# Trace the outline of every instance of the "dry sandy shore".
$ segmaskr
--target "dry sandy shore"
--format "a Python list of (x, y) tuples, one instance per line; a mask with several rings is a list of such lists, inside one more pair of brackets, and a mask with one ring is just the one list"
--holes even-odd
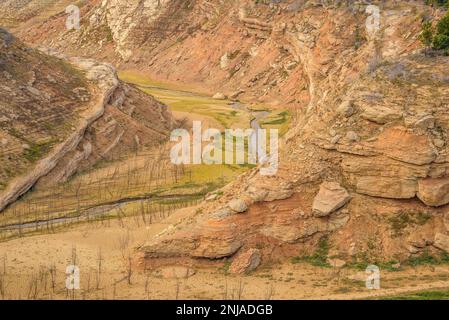
[[(335, 299), (353, 299), (396, 294), (423, 290), (449, 288), (449, 266), (409, 268), (399, 271), (381, 271), (381, 290), (369, 290), (365, 288), (365, 273), (352, 269), (334, 269), (314, 267), (307, 264), (292, 264), (287, 261), (274, 266), (263, 266), (249, 276), (239, 276), (227, 275), (224, 269), (225, 261), (211, 262), (201, 266), (191, 265), (196, 274), (187, 278), (161, 277), (152, 266), (146, 271), (135, 261), (136, 253), (135, 248), (151, 237), (185, 216), (191, 210), (183, 210), (174, 214), (162, 222), (146, 226), (136, 218), (128, 218), (122, 221), (112, 220), (79, 225), (57, 233), (24, 237), (0, 243), (0, 299), (153, 299)], [(68, 291), (65, 287), (66, 276), (65, 269), (75, 260), (80, 269), (80, 290)]]

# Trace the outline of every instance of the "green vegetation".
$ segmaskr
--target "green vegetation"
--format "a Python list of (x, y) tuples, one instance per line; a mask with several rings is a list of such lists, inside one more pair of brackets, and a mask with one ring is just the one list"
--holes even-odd
[(375, 262), (377, 261), (371, 262), (359, 262), (355, 259), (350, 263), (346, 265), (347, 268), (359, 270), (364, 271), (369, 265), (373, 265), (378, 266), (381, 270), (394, 271), (399, 271), (400, 269), (394, 266), (400, 262), (393, 260), (385, 262)]
[(449, 262), (449, 256), (446, 252), (442, 253), (439, 257), (432, 256), (428, 251), (425, 251), (425, 252), (418, 256), (414, 257), (411, 257), (403, 264), (414, 267), (422, 265), (435, 265), (448, 264)]
[(316, 250), (313, 255), (309, 256), (300, 256), (292, 257), (291, 259), (291, 263), (296, 264), (303, 262), (305, 262), (318, 267), (329, 268), (330, 266), (327, 260), (329, 249), (330, 248), (327, 236), (323, 236), (319, 241), (318, 246)]
[(404, 231), (408, 226), (419, 225), (423, 225), (432, 217), (428, 214), (420, 212), (419, 213), (407, 212), (404, 211), (392, 217), (388, 220), (391, 226), (391, 228), (395, 237), (402, 235)]
[(219, 272), (220, 271), (225, 274), (228, 274), (229, 273), (229, 269), (232, 263), (232, 261), (230, 260), (226, 260), (223, 265), (223, 266), (219, 268)]
[(431, 48), (435, 50), (445, 50), (445, 54), (449, 49), (449, 11), (446, 15), (437, 22), (435, 28), (431, 21), (424, 22), (422, 27), (422, 31), (420, 37), (420, 38), (423, 43), (427, 48)]
[(425, 0), (425, 3), (428, 5), (432, 5), (444, 7), (449, 8), (449, 0)]
[(221, 129), (226, 128), (248, 128), (251, 120), (251, 114), (244, 110), (237, 110), (229, 105), (230, 101), (224, 100), (216, 100), (207, 95), (199, 93), (190, 93), (187, 89), (154, 82), (136, 73), (130, 72), (120, 72), (119, 76), (123, 80), (137, 85), (142, 91), (155, 97), (169, 106), (172, 111), (185, 113), (186, 116), (193, 115), (199, 115), (198, 120), (208, 120), (211, 126), (216, 127)]
[(394, 296), (390, 296), (377, 298), (377, 299), (382, 300), (449, 300), (449, 290), (445, 289), (446, 290), (432, 291), (423, 291), (414, 293), (410, 293)]
[(290, 112), (286, 110), (280, 110), (282, 111), (274, 112), (261, 122), (261, 126), (264, 128), (269, 129), (278, 129), (279, 131), (279, 135), (282, 136), (287, 133), (287, 132), (289, 128), (291, 116)]

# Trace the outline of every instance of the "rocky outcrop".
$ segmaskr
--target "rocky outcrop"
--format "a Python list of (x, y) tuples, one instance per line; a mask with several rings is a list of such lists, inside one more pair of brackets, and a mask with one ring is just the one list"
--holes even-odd
[(225, 100), (227, 98), (223, 93), (219, 92), (218, 92), (211, 98), (218, 100)]
[(234, 211), (238, 213), (242, 213), (246, 211), (248, 208), (248, 206), (243, 199), (232, 199), (228, 204), (229, 208)]
[(246, 274), (256, 269), (260, 265), (261, 261), (261, 252), (257, 249), (250, 249), (239, 254), (234, 258), (230, 267), (229, 272), (233, 274)]
[(1, 193), (0, 198), (0, 211), (26, 192), (43, 176), (49, 173), (67, 153), (75, 148), (80, 142), (87, 128), (96, 120), (103, 115), (105, 106), (108, 102), (112, 94), (119, 84), (115, 71), (110, 65), (98, 63), (93, 60), (88, 60), (76, 58), (71, 60), (76, 66), (84, 70), (87, 74), (88, 79), (96, 81), (101, 91), (96, 99), (92, 104), (89, 109), (82, 114), (81, 119), (73, 133), (62, 143), (54, 147), (48, 156), (40, 160), (30, 172), (10, 182), (6, 190)]
[[(342, 30), (357, 30), (366, 17), (364, 4), (358, 3), (344, 9), (302, 5), (289, 17), (283, 5), (272, 5), (273, 15), (256, 6), (244, 5), (234, 7), (239, 14), (240, 41), (255, 39), (264, 43), (240, 48), (250, 55), (240, 60), (229, 47), (216, 54), (217, 76), (224, 74), (219, 87), (227, 86), (237, 90), (235, 79), (245, 79), (245, 75), (257, 69), (259, 73), (248, 78), (246, 97), (253, 88), (259, 87), (268, 92), (261, 82), (270, 83), (269, 71), (251, 64), (253, 60), (262, 59), (261, 50), (281, 48), (283, 53), (271, 61), (270, 68), (296, 62), (283, 73), (297, 91), (293, 100), (300, 101), (299, 115), (286, 137), (277, 178), (256, 177), (257, 170), (224, 189), (223, 203), (212, 205), (204, 210), (206, 216), (211, 215), (223, 224), (234, 223), (240, 240), (244, 245), (255, 238), (263, 236), (269, 239), (293, 245), (313, 240), (324, 234), (331, 234), (332, 241), (338, 243), (340, 252), (354, 256), (357, 250), (368, 252), (367, 237), (378, 239), (383, 251), (404, 256), (411, 254), (402, 244), (408, 233), (421, 228), (433, 236), (438, 230), (437, 211), (426, 206), (440, 206), (446, 204), (446, 179), (449, 175), (449, 161), (446, 141), (449, 122), (445, 109), (449, 98), (447, 63), (443, 58), (429, 58), (419, 53), (418, 31), (422, 23), (394, 7), (386, 5), (382, 10), (383, 27), (372, 34), (362, 29), (363, 40), (357, 39), (356, 34)], [(289, 215), (277, 212), (278, 199), (282, 203), (289, 203), (298, 194), (305, 194), (300, 207), (288, 208)], [(232, 210), (226, 209), (228, 200), (245, 199), (248, 209), (243, 215), (235, 215)], [(394, 221), (404, 212), (411, 214), (406, 227)], [(294, 80), (288, 74), (300, 69), (303, 75)], [(226, 51), (226, 69), (220, 69), (220, 59)], [(283, 84), (277, 76), (279, 91), (275, 99), (281, 99)], [(252, 213), (260, 206), (264, 206), (263, 218)], [(425, 213), (423, 220), (413, 218), (414, 210)], [(317, 194), (309, 195), (306, 190), (315, 190), (318, 184), (322, 184)], [(422, 10), (419, 6), (403, 2), (411, 10)], [(273, 208), (265, 207), (268, 201), (274, 201)], [(404, 24), (412, 26), (407, 33), (403, 28)], [(398, 225), (407, 230), (390, 230)], [(333, 18), (321, 18), (329, 13)], [(331, 186), (325, 181), (337, 181)], [(335, 9), (340, 15), (330, 14)], [(155, 67), (159, 72), (163, 67)], [(241, 78), (233, 77), (233, 72)]]
[(441, 233), (437, 233), (435, 236), (434, 242), (433, 245), (437, 248), (449, 253), (449, 236), (446, 235)]
[[(256, 236), (296, 245), (329, 232), (342, 251), (368, 251), (366, 243), (370, 237), (377, 239), (385, 254), (411, 254), (402, 244), (407, 233), (422, 227), (438, 233), (438, 206), (446, 204), (446, 179), (449, 175), (447, 102), (449, 98), (447, 58), (421, 55), (419, 36), (422, 22), (416, 16), (438, 14), (436, 10), (430, 12), (420, 3), (401, 1), (397, 4), (381, 3), (381, 28), (374, 30), (364, 28), (367, 19), (366, 4), (359, 2), (324, 5), (303, 1), (292, 3), (277, 1), (267, 5), (244, 0), (235, 2), (229, 1), (216, 5), (212, 2), (188, 1), (184, 9), (177, 0), (162, 2), (161, 13), (149, 14), (156, 2), (150, 1), (142, 17), (134, 1), (128, 7), (119, 1), (113, 1), (87, 9), (86, 17), (95, 16), (87, 29), (94, 31), (93, 26), (112, 26), (113, 47), (130, 67), (147, 70), (165, 80), (199, 84), (212, 92), (242, 92), (238, 97), (255, 103), (270, 102), (291, 107), (296, 116), (282, 146), (280, 168), (276, 178), (258, 177), (258, 167), (222, 190), (223, 196), (211, 198), (200, 217), (194, 216), (191, 221), (182, 223), (163, 236), (152, 239), (142, 248), (149, 257), (171, 256), (220, 257), (231, 255)], [(313, 202), (316, 195), (308, 193), (324, 181), (335, 181), (349, 191), (353, 200), (346, 204), (350, 211), (338, 210), (340, 201), (331, 201), (314, 217)], [(404, 234), (393, 238), (388, 217), (405, 212), (412, 215), (413, 211), (426, 212), (430, 219), (405, 228)], [(153, 27), (152, 22), (168, 22), (164, 17), (171, 7), (176, 8), (177, 21), (190, 22), (189, 28), (173, 28)], [(238, 214), (227, 205), (233, 199), (241, 199), (248, 207), (244, 214)], [(84, 41), (74, 47), (92, 54), (97, 48)], [(55, 40), (56, 44), (67, 47), (67, 38), (77, 43), (79, 34)], [(103, 54), (115, 62), (114, 50), (106, 45)], [(276, 207), (291, 203), (293, 198), (298, 202), (281, 213)], [(128, 23), (132, 14), (136, 25), (119, 26)], [(161, 29), (170, 30), (169, 36), (162, 35)], [(148, 18), (150, 24), (137, 25)], [(216, 234), (206, 231), (208, 225)], [(121, 27), (124, 35), (116, 34)]]
[(367, 120), (375, 122), (379, 124), (384, 124), (395, 121), (401, 119), (402, 115), (400, 111), (379, 105), (365, 105), (361, 107), (362, 111), (361, 117)]
[(385, 130), (379, 135), (375, 147), (386, 156), (406, 163), (418, 165), (423, 165), (432, 163), (436, 159), (437, 153), (428, 136), (423, 134), (418, 134), (411, 132), (405, 128), (401, 127), (393, 127)]
[[(92, 165), (100, 159), (106, 159), (110, 151), (122, 143), (121, 149), (124, 153), (128, 144), (128, 151), (135, 151), (134, 135), (127, 132), (127, 137), (124, 136), (125, 130), (121, 129), (120, 133), (112, 140), (108, 134), (102, 130), (96, 132), (95, 139), (89, 138), (93, 125), (100, 129), (104, 118), (112, 118), (119, 110), (126, 116), (126, 120), (116, 115), (119, 122), (115, 125), (135, 127), (141, 132), (145, 132), (144, 142), (148, 145), (157, 144), (166, 139), (172, 124), (170, 115), (162, 105), (153, 101), (149, 97), (144, 99), (146, 103), (150, 102), (155, 110), (154, 119), (147, 115), (152, 112), (148, 104), (142, 103), (130, 113), (124, 110), (127, 100), (125, 104), (124, 90), (129, 95), (137, 89), (131, 89), (119, 81), (114, 67), (106, 63), (100, 63), (92, 59), (76, 58), (70, 58), (52, 51), (43, 49), (43, 54), (53, 55), (70, 62), (74, 66), (85, 72), (85, 76), (96, 89), (96, 97), (83, 112), (79, 114), (79, 120), (73, 123), (72, 131), (69, 136), (65, 137), (62, 142), (54, 146), (51, 151), (22, 176), (15, 179), (8, 184), (6, 189), (0, 193), (0, 212), (19, 197), (25, 193), (38, 182), (47, 185), (53, 185), (66, 181), (84, 164)], [(137, 93), (133, 96), (136, 100), (143, 99)], [(123, 145), (125, 138), (130, 141)], [(135, 121), (130, 120), (134, 117), (139, 119)], [(107, 143), (102, 145), (102, 140)], [(140, 104), (140, 100), (134, 103)], [(110, 109), (114, 107), (117, 111)], [(82, 89), (78, 88), (77, 93)]]
[(433, 206), (440, 206), (445, 205), (449, 203), (449, 178), (431, 179), (424, 179), (419, 181), (418, 186), (418, 192), (417, 194), (420, 200), (424, 202), (426, 205)]
[(350, 196), (346, 190), (337, 183), (333, 182), (325, 182), (321, 184), (319, 192), (315, 198), (312, 207), (313, 212), (315, 216), (319, 217), (328, 216), (328, 215), (344, 206), (350, 199)]

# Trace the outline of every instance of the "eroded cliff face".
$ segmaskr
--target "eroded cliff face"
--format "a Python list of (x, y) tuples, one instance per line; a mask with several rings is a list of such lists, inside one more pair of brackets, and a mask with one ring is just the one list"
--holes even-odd
[(38, 183), (47, 186), (64, 182), (75, 173), (91, 167), (101, 160), (113, 158), (116, 154), (129, 154), (143, 148), (157, 145), (167, 140), (173, 125), (172, 117), (166, 106), (134, 88), (119, 81), (114, 67), (105, 63), (100, 63), (92, 59), (72, 58), (28, 48), (3, 29), (0, 29), (0, 71), (2, 75), (0, 86), (1, 103), (0, 154), (0, 212)]
[[(381, 260), (402, 259), (426, 251), (448, 250), (447, 218), (449, 162), (447, 145), (449, 72), (447, 57), (426, 57), (418, 38), (423, 17), (442, 15), (419, 1), (379, 2), (380, 29), (366, 27), (373, 15), (362, 2), (330, 1), (283, 1), (257, 5), (254, 1), (161, 1), (160, 6), (150, 1), (144, 7), (144, 1), (105, 1), (82, 6), (84, 28), (78, 33), (62, 31), (63, 16), (54, 18), (23, 36), (32, 43), (47, 32), (54, 35), (46, 44), (68, 51), (77, 50), (109, 60), (124, 68), (137, 68), (159, 79), (200, 84), (211, 92), (219, 90), (236, 99), (287, 106), (298, 114), (283, 144), (279, 172), (276, 177), (263, 177), (254, 169), (218, 193), (189, 219), (171, 228), (140, 248), (147, 258), (176, 257), (180, 256), (218, 258), (231, 256), (240, 250), (256, 246), (262, 248), (262, 260), (270, 258), (272, 251), (289, 253), (310, 247), (326, 234), (333, 246), (329, 255), (348, 259)], [(105, 25), (105, 20), (111, 29), (112, 38), (94, 30), (95, 25)], [(96, 42), (91, 41), (93, 34), (102, 36)], [(121, 36), (117, 35), (122, 27), (126, 30)]]
[[(285, 50), (288, 58), (297, 63), (303, 75), (295, 84), (307, 87), (307, 104), (303, 105), (295, 125), (290, 131), (284, 145), (279, 173), (276, 177), (263, 177), (255, 171), (243, 177), (237, 182), (225, 188), (220, 200), (205, 205), (201, 215), (162, 234), (142, 247), (148, 257), (179, 255), (213, 258), (229, 256), (248, 247), (266, 245), (265, 256), (280, 248), (307, 249), (308, 245), (327, 235), (333, 245), (329, 256), (367, 260), (400, 260), (427, 250), (438, 252), (434, 245), (436, 237), (447, 239), (445, 220), (447, 202), (447, 141), (448, 57), (426, 57), (420, 51), (419, 35), (422, 15), (428, 8), (419, 4), (398, 3), (381, 6), (381, 29), (367, 33), (365, 5), (337, 6), (313, 5), (309, 2), (294, 13), (280, 12), (268, 26), (251, 6), (240, 8), (239, 27), (248, 31), (253, 25), (269, 36), (262, 42)], [(235, 201), (244, 202), (249, 209), (242, 214), (231, 208)], [(256, 80), (256, 90), (263, 88)]]

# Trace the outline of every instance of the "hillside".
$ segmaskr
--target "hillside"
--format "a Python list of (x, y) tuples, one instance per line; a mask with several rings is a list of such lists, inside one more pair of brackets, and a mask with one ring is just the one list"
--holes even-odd
[(42, 179), (47, 186), (64, 182), (78, 171), (90, 168), (98, 162), (111, 158), (118, 154), (129, 154), (141, 148), (155, 146), (167, 140), (173, 121), (166, 107), (149, 96), (128, 85), (121, 83), (117, 78), (113, 67), (90, 60), (75, 58), (62, 59), (24, 46), (9, 33), (1, 28), (0, 57), (2, 73), (0, 92), (3, 98), (0, 104), (2, 126), (0, 131), (1, 143), (1, 154), (0, 173), (1, 177), (0, 210), (22, 195)]
[[(46, 110), (45, 92), (35, 104), (53, 116), (64, 106), (72, 111), (49, 121), (41, 110), (37, 120), (26, 108), (18, 118), (8, 117), (8, 124), (21, 128), (23, 137), (11, 129), (0, 131), (16, 154), (8, 158), (2, 174), (9, 179), (29, 169), (48, 152), (44, 141), (63, 141), (71, 131), (63, 123), (73, 125), (89, 107), (103, 97), (104, 113), (87, 127), (80, 140), (36, 185), (39, 193), (31, 193), (27, 200), (35, 203), (43, 213), (115, 212), (121, 224), (124, 216), (137, 219), (135, 247), (121, 257), (142, 272), (178, 265), (185, 278), (195, 277), (193, 269), (224, 267), (221, 275), (244, 274), (255, 269), (275, 271), (277, 265), (308, 263), (321, 268), (357, 268), (375, 263), (393, 269), (409, 266), (447, 263), (449, 251), (449, 59), (446, 51), (433, 51), (423, 45), (421, 34), (424, 21), (438, 21), (447, 13), (445, 8), (420, 1), (376, 1), (379, 11), (379, 25), (372, 27), (373, 11), (362, 1), (145, 0), (78, 1), (81, 12), (81, 30), (67, 30), (65, 26), (64, 1), (54, 0), (43, 7), (39, 1), (30, 0), (18, 11), (13, 9), (19, 2), (7, 1), (1, 4), (13, 33), (31, 47), (57, 52), (71, 65), (18, 44), (8, 33), (2, 32), (3, 46), (21, 52), (1, 59), (27, 60), (45, 73), (33, 76), (19, 64), (0, 83), (0, 94), (7, 94), (8, 81), (18, 81), (24, 89), (13, 98), (14, 105), (1, 105), (1, 116), (27, 103), (35, 89), (50, 93), (61, 90), (56, 104)], [(201, 165), (178, 169), (168, 162), (168, 150), (161, 148), (151, 159), (125, 157), (144, 145), (150, 149), (167, 138), (170, 130), (178, 125), (163, 105), (147, 94), (158, 94), (184, 124), (201, 119), (218, 126), (250, 125), (256, 110), (269, 113), (260, 125), (282, 125), (287, 133), (282, 136), (278, 174), (271, 176), (260, 175), (260, 167), (209, 167)], [(43, 189), (68, 181), (70, 192), (67, 209)], [(34, 213), (28, 203), (19, 201), (13, 209), (25, 213), (26, 221), (32, 224)], [(92, 69), (105, 71), (112, 81), (102, 85), (102, 77), (88, 77)], [(81, 205), (75, 185), (90, 184), (84, 191), (85, 203)], [(4, 220), (16, 229), (15, 210), (4, 215)], [(44, 198), (55, 202), (56, 209), (41, 209)], [(63, 89), (49, 80), (65, 74)], [(159, 207), (157, 220), (151, 209), (152, 198)], [(139, 225), (139, 215), (146, 227), (148, 222), (148, 213), (151, 218), (147, 232)], [(93, 186), (104, 186), (105, 191), (92, 195)], [(12, 164), (21, 169), (9, 176), (7, 170)], [(232, 109), (237, 102), (249, 107), (238, 111)], [(42, 131), (27, 138), (31, 127)], [(70, 180), (76, 172), (90, 172)], [(59, 184), (58, 196), (67, 192)], [(121, 83), (112, 64), (120, 71)]]

